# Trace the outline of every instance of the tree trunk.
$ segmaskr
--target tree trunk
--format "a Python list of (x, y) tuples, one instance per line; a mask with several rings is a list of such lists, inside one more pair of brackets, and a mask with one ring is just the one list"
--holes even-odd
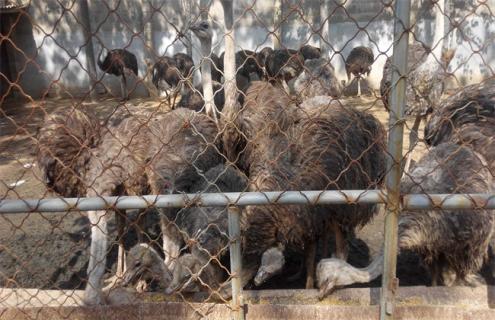
[(96, 64), (95, 59), (94, 48), (92, 38), (92, 31), (91, 27), (90, 20), (89, 8), (87, 0), (79, 0), (79, 11), (84, 35), (86, 44), (85, 48), (86, 60), (86, 69), (87, 67), (90, 83), (89, 90), (91, 98), (94, 99), (97, 97), (96, 87), (97, 81)]

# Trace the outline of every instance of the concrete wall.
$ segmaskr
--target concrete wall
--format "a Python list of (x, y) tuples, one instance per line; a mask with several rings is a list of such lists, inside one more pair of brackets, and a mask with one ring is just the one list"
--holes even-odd
[[(36, 98), (47, 92), (53, 95), (79, 94), (87, 92), (90, 83), (86, 65), (85, 42), (78, 5), (78, 1), (60, 0), (32, 1), (27, 15), (21, 15), (15, 26), (12, 38), (19, 50), (15, 52), (17, 69), (20, 73), (20, 84), (25, 92)], [(188, 21), (200, 15), (197, 5), (191, 9), (186, 8), (188, 1), (176, 0), (153, 0), (151, 8), (148, 1), (134, 0), (94, 0), (90, 2), (90, 22), (92, 27), (95, 56), (100, 52), (102, 44), (108, 48), (126, 48), (137, 55), (140, 78), (146, 74), (145, 58), (155, 59), (159, 55), (186, 51), (185, 45), (179, 40), (174, 42), (176, 31), (173, 26), (182, 29)], [(345, 79), (344, 59), (352, 48), (359, 45), (372, 46), (376, 59), (370, 78), (371, 86), (378, 87), (386, 57), (391, 54), (393, 22), (390, 8), (383, 8), (379, 0), (357, 0), (347, 1), (347, 12), (336, 5), (335, 0), (329, 0), (329, 9), (326, 17), (330, 21), (328, 42), (331, 49), (327, 52), (341, 79)], [(462, 17), (462, 27), (446, 35), (446, 46), (458, 48), (450, 69), (455, 74), (457, 86), (477, 82), (494, 74), (495, 56), (495, 18), (489, 12), (495, 12), (495, 0), (490, 0), (470, 13), (469, 1), (448, 0), (455, 10), (446, 14)], [(238, 0), (235, 6), (237, 47), (247, 49), (257, 49), (272, 43), (269, 31), (273, 29), (273, 1)], [(294, 49), (304, 43), (319, 44), (319, 2), (306, 0), (288, 0), (283, 4), (284, 22), (282, 26), (283, 45)], [(433, 19), (424, 8), (423, 13), (419, 13), (415, 32), (416, 38), (430, 45), (433, 38)], [(217, 23), (213, 50), (218, 54), (223, 51), (223, 44), (221, 27), (223, 11), (218, 0), (214, 0), (210, 10), (211, 19)], [(119, 96), (119, 82), (116, 77), (102, 74), (98, 69), (96, 77)], [(146, 48), (145, 21), (152, 21), (151, 28), (152, 39), (148, 39), (148, 44), (152, 44), (152, 48)], [(199, 44), (193, 39), (193, 59), (198, 62)], [(135, 95), (143, 95), (147, 92), (142, 84), (136, 83)]]

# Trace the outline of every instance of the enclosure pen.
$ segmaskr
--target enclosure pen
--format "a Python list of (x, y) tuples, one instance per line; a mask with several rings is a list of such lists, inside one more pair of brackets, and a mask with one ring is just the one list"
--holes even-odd
[[(415, 0), (332, 0), (310, 1), (282, 0), (108, 0), (0, 0), (0, 319), (280, 319), (418, 320), (427, 319), (487, 319), (495, 317), (495, 73), (495, 1)], [(422, 113), (412, 122), (407, 109), (420, 104)], [(416, 139), (403, 140), (412, 131)]]

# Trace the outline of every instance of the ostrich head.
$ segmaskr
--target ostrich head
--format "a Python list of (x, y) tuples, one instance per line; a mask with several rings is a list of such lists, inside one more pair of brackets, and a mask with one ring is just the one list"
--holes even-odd
[(328, 259), (324, 259), (319, 262), (317, 266), (316, 273), (316, 278), (317, 286), (319, 289), (319, 298), (322, 299), (333, 291), (336, 287), (349, 285), (355, 283), (354, 277), (352, 275), (357, 269), (353, 267), (345, 261), (339, 259), (333, 258)]
[(285, 258), (283, 248), (279, 246), (280, 247), (274, 247), (267, 250), (263, 253), (261, 261), (261, 265), (254, 279), (255, 285), (258, 286), (262, 284), (275, 275), (281, 272), (285, 264)]
[(144, 280), (148, 284), (154, 281), (158, 282), (161, 287), (167, 287), (171, 280), (171, 273), (165, 265), (163, 260), (156, 250), (147, 244), (142, 243), (133, 247), (128, 253), (126, 260), (126, 264), (128, 268), (124, 274), (123, 285), (135, 284), (140, 280)]
[(97, 63), (100, 68), (102, 68), (104, 60), (103, 58), (102, 60), (102, 56), (107, 57), (107, 56), (109, 52), (107, 48), (106, 50), (106, 47), (102, 45), (102, 48), (98, 56)]
[(196, 35), (201, 42), (211, 42), (212, 40), (213, 35), (212, 28), (209, 22), (205, 20), (203, 20), (198, 23), (191, 26), (190, 25), (190, 30)]

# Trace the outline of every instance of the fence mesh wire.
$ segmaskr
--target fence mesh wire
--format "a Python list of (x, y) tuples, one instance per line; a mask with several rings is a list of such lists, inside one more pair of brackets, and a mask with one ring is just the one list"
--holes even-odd
[[(389, 123), (393, 72), (398, 69), (392, 64), (394, 4), (388, 1), (239, 1), (234, 4), (236, 102), (228, 103), (224, 89), (224, 21), (222, 3), (215, 1), (0, 1), (0, 106), (0, 200), (208, 193), (326, 190), (382, 190), (390, 155), (385, 145), (389, 127), (405, 124), (402, 193), (435, 194), (492, 193), (495, 159), (494, 1), (412, 0), (404, 115), (398, 123)], [(151, 202), (146, 210), (109, 208), (99, 211), (32, 212), (1, 214), (0, 266), (1, 308), (127, 302), (142, 299), (132, 292), (159, 292), (166, 301), (182, 301), (199, 317), (206, 317), (211, 310), (197, 302), (225, 303), (229, 307), (232, 277), (240, 277), (244, 289), (325, 287), (324, 276), (315, 272), (318, 261), (332, 256), (362, 267), (380, 252), (383, 217), (378, 205), (349, 200), (347, 204), (318, 205), (310, 200), (304, 205), (241, 206), (240, 238), (230, 237), (227, 206), (208, 207), (193, 199), (183, 208), (158, 208)], [(494, 219), (492, 211), (480, 208), (460, 211), (440, 209), (441, 204), (432, 200), (438, 208), (417, 213), (404, 209), (399, 221), (399, 247), (421, 252), (399, 260), (398, 275), (402, 284), (478, 284), (482, 262), (491, 265), (490, 247)], [(242, 245), (242, 273), (232, 274), (229, 246), (236, 241)], [(432, 276), (409, 268), (419, 259)], [(20, 288), (59, 290), (58, 294)], [(483, 274), (490, 284), (491, 275)]]

